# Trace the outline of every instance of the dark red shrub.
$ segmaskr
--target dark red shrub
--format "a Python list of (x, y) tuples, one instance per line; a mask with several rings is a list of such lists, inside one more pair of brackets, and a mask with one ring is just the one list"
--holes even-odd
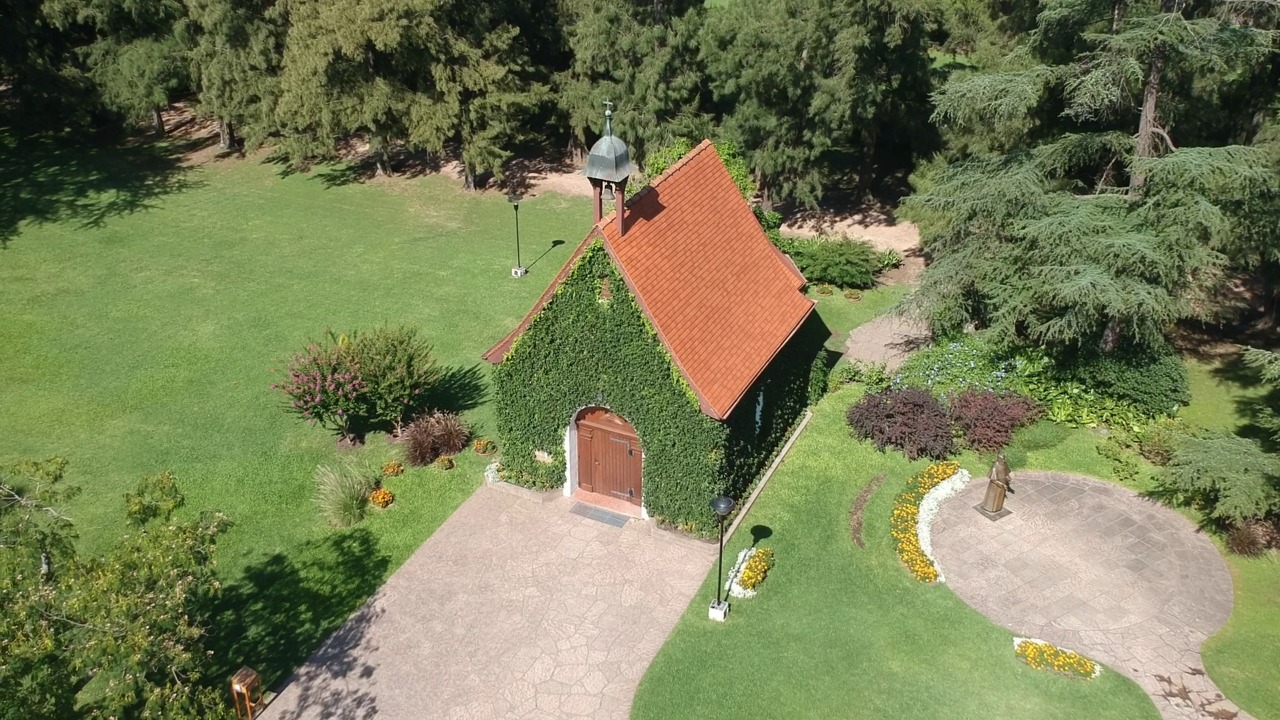
[(398, 437), (405, 447), (406, 459), (411, 466), (424, 466), (430, 464), (442, 455), (454, 455), (466, 447), (470, 432), (457, 414), (436, 411), (419, 417), (403, 427)]
[(996, 451), (1008, 445), (1014, 430), (1032, 422), (1040, 416), (1041, 408), (1035, 401), (1028, 397), (1012, 393), (999, 393), (987, 390), (965, 390), (951, 399), (951, 417), (970, 447), (980, 451)]
[(941, 460), (952, 454), (954, 445), (951, 423), (945, 410), (929, 392), (917, 389), (900, 389), (867, 395), (849, 408), (846, 417), (855, 437), (872, 440), (880, 451), (891, 446), (901, 450), (912, 460), (925, 456)]

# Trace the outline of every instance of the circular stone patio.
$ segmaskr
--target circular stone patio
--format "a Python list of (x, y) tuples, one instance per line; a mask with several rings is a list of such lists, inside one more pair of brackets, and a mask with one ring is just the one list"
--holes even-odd
[(1020, 635), (1039, 638), (1087, 655), (1134, 679), (1152, 698), (1164, 718), (1228, 718), (1239, 709), (1224, 698), (1204, 671), (1199, 646), (1227, 621), (1233, 604), (1230, 573), (1214, 545), (1183, 517), (1118, 485), (1080, 476), (1047, 472), (1015, 472), (1006, 507), (1012, 514), (993, 522), (977, 511), (988, 482), (979, 476), (941, 507), (932, 527), (933, 548), (949, 585), (967, 603), (997, 623)]

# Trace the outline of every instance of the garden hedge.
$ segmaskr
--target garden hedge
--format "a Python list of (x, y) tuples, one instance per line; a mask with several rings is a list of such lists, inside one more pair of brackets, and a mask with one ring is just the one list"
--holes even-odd
[[(609, 408), (633, 424), (645, 452), (642, 473), (644, 504), (652, 517), (692, 533), (707, 534), (715, 528), (708, 500), (722, 492), (741, 497), (807, 405), (826, 386), (827, 358), (821, 346), (830, 334), (815, 315), (793, 338), (723, 423), (702, 414), (696, 397), (671, 358), (598, 240), (576, 262), (575, 267), (497, 366), (493, 378), (498, 433), (503, 445), (504, 476), (512, 482), (550, 488), (563, 482), (566, 461), (563, 444), (565, 429), (580, 410), (591, 405)], [(763, 387), (765, 401), (757, 433), (756, 396)], [(534, 458), (537, 451), (546, 452), (553, 461), (547, 464)], [(612, 296), (601, 293), (608, 286)]]

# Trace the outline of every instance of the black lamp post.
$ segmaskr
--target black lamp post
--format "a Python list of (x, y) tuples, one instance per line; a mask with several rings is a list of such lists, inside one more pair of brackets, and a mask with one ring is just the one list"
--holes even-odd
[(719, 549), (717, 573), (716, 599), (709, 611), (709, 618), (724, 622), (728, 609), (727, 599), (721, 600), (723, 555), (724, 525), (725, 519), (733, 510), (736, 504), (732, 498), (722, 495), (711, 500), (710, 505), (717, 516), (719, 527)]
[(512, 277), (517, 278), (523, 277), (528, 272), (521, 262), (519, 224), (519, 203), (522, 198), (519, 194), (512, 192), (507, 197), (515, 212), (515, 232), (517, 259), (516, 265), (512, 270)]

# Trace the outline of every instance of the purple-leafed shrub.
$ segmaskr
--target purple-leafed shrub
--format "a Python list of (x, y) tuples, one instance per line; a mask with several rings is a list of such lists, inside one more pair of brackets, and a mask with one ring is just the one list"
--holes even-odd
[(978, 451), (997, 451), (1008, 444), (1015, 429), (1031, 423), (1041, 415), (1041, 407), (1033, 399), (1014, 393), (999, 393), (987, 390), (966, 390), (951, 398), (951, 416), (956, 426), (961, 432), (968, 446)]
[(867, 395), (848, 409), (846, 417), (854, 435), (859, 438), (871, 440), (881, 451), (890, 446), (899, 449), (910, 459), (928, 457), (941, 460), (951, 455), (954, 449), (954, 441), (950, 419), (941, 404), (927, 391), (915, 389), (900, 389)]

